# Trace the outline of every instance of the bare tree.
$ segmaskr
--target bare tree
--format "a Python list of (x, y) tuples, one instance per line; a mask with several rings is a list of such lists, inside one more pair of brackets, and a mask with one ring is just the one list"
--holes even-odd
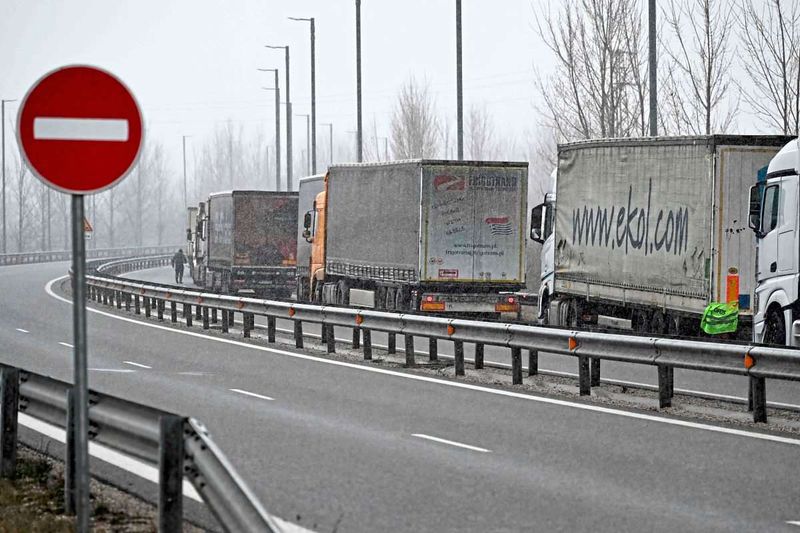
[(427, 83), (419, 85), (412, 75), (405, 83), (400, 90), (391, 121), (391, 146), (394, 156), (398, 159), (406, 159), (430, 157), (435, 156), (438, 152), (439, 125), (435, 110), (435, 105), (430, 95)]
[(644, 133), (648, 127), (645, 107), (647, 92), (646, 56), (642, 34), (641, 14), (635, 0), (582, 0), (575, 2), (565, 2), (562, 9), (556, 13), (547, 12), (535, 15), (537, 31), (556, 57), (556, 72), (548, 79), (538, 75), (537, 89), (544, 103), (542, 110), (547, 118), (547, 125), (556, 131), (559, 138), (563, 140), (625, 136)]
[(779, 130), (785, 135), (800, 132), (800, 2), (789, 2), (789, 8), (780, 0), (759, 1), (741, 0), (739, 11), (740, 36), (746, 59), (742, 64), (750, 83), (749, 90), (741, 90), (742, 97), (764, 124)]
[(466, 151), (470, 159), (477, 160), (487, 160), (497, 158), (497, 147), (494, 140), (494, 127), (490, 116), (486, 107), (472, 106), (469, 110), (466, 122)]
[(33, 189), (33, 181), (29, 173), (27, 165), (23, 162), (21, 153), (14, 157), (14, 178), (12, 184), (13, 192), (16, 197), (15, 207), (17, 216), (17, 225), (15, 237), (17, 253), (36, 248), (29, 245), (36, 231), (36, 223), (32, 216), (36, 210), (34, 203), (36, 199), (36, 195), (31, 194)]
[(726, 105), (731, 87), (731, 57), (729, 53), (729, 45), (734, 13), (730, 5), (719, 0), (669, 0), (663, 14), (675, 43), (665, 43), (664, 49), (671, 63), (667, 69), (671, 91), (670, 101), (672, 108), (671, 116), (679, 133), (707, 134), (728, 131), (734, 121), (738, 108), (738, 98)]

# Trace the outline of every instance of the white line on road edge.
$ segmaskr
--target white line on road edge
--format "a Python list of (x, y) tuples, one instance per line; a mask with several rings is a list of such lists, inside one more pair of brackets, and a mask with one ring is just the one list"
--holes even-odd
[(88, 368), (89, 371), (103, 372), (116, 373), (135, 373), (136, 371), (137, 370), (129, 369), (121, 369), (99, 368)]
[(74, 346), (68, 343), (62, 342), (57, 343), (59, 344), (66, 347), (70, 348), (74, 348)]
[(786, 524), (790, 525), (799, 526), (800, 526), (800, 521), (787, 521)]
[(21, 328), (15, 328), (17, 332), (18, 331), (24, 333), (29, 333), (29, 331)]
[(129, 138), (129, 122), (124, 119), (102, 119), (47, 117), (35, 117), (33, 123), (33, 136), (35, 140), (99, 141), (109, 141), (126, 142)]
[(491, 453), (491, 450), (453, 441), (440, 438), (424, 434), (412, 434), (413, 437), (415, 437), (432, 441), (449, 445), (466, 449), (473, 451), (484, 453)]
[(239, 389), (231, 388), (233, 389), (229, 389), (230, 391), (249, 396), (265, 400), (274, 401), (274, 398), (254, 393)]
[[(454, 381), (447, 381), (436, 378), (323, 358), (269, 347), (256, 345), (224, 338), (210, 336), (195, 332), (175, 329), (157, 324), (145, 322), (87, 307), (87, 311), (115, 319), (143, 326), (179, 334), (268, 353), (278, 354), (294, 358), (367, 372), (445, 386), (541, 403), (566, 407), (676, 426), (702, 430), (724, 434), (796, 446), (800, 446), (800, 439), (706, 424), (601, 406), (541, 396), (537, 396)], [(45, 291), (53, 298), (71, 304), (71, 301), (54, 293), (52, 287), (55, 283), (67, 278), (67, 275), (51, 280), (45, 287)]]
[(123, 361), (124, 364), (126, 364), (142, 368), (147, 369), (152, 369), (152, 367), (147, 365), (141, 364), (135, 362), (129, 361)]

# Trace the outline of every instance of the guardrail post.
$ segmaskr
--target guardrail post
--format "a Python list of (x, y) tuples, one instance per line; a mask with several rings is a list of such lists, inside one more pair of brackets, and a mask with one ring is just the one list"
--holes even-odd
[(195, 307), (196, 316), (195, 317), (198, 321), (202, 319), (202, 309), (200, 305), (196, 306)]
[(158, 299), (156, 303), (157, 303), (157, 317), (159, 321), (163, 321), (164, 317), (164, 308), (165, 310), (164, 300)]
[(303, 326), (301, 321), (295, 319), (294, 324), (294, 332), (295, 344), (296, 348), (301, 349), (304, 347), (303, 336)]
[(176, 302), (172, 301), (174, 302), (170, 302), (170, 306), (171, 322), (176, 324), (177, 320), (177, 306)]
[(209, 311), (208, 307), (204, 306), (202, 309), (202, 328), (207, 331), (210, 327), (209, 316)]
[(103, 290), (103, 294), (102, 301), (103, 305), (108, 305), (108, 290), (106, 289)]
[(192, 308), (191, 304), (185, 303), (183, 305), (185, 319), (187, 328), (192, 326)]
[(323, 329), (327, 330), (326, 337), (327, 335), (327, 353), (335, 353), (335, 335), (334, 326), (330, 325), (323, 324)]
[(669, 382), (669, 373), (670, 367), (663, 365), (658, 365), (658, 377), (659, 399), (659, 408), (661, 409), (671, 407), (671, 400)]
[(601, 360), (598, 358), (591, 358), (591, 370), (590, 368), (591, 376), (591, 386), (600, 386), (601, 366)]
[(453, 341), (454, 345), (454, 368), (456, 376), (465, 376), (464, 357), (464, 348), (463, 341), (455, 340), (457, 341)]
[(76, 480), (75, 429), (74, 418), (75, 410), (75, 394), (74, 387), (69, 387), (66, 394), (67, 404), (65, 427), (66, 427), (65, 459), (64, 476), (64, 502), (65, 514), (72, 516), (76, 514), (76, 489), (75, 484)]
[(359, 328), (355, 327), (353, 328), (352, 339), (352, 348), (357, 350), (360, 346), (360, 332)]
[(139, 295), (134, 295), (134, 299), (135, 313), (137, 315), (141, 314), (140, 303), (140, 299)]
[(484, 369), (484, 344), (480, 343), (475, 343), (474, 367), (476, 369)]
[(531, 376), (538, 375), (538, 350), (528, 349), (528, 375)]
[(120, 291), (115, 291), (115, 299), (116, 307), (117, 309), (121, 309), (122, 305), (122, 292)]
[(521, 348), (517, 347), (511, 347), (512, 371), (512, 384), (519, 385), (523, 383), (522, 368), (522, 352)]
[(750, 381), (752, 393), (753, 415), (754, 422), (759, 423), (767, 423), (766, 388), (765, 378), (750, 375)]
[(184, 421), (181, 417), (172, 415), (165, 415), (160, 418), (159, 453), (159, 472), (158, 531), (163, 533), (181, 531), (183, 526), (182, 490), (184, 449)]
[(131, 304), (131, 296), (129, 293), (125, 293), (124, 301), (125, 307), (126, 312), (130, 312)]
[(591, 387), (590, 364), (589, 357), (585, 356), (578, 356), (579, 391), (580, 396), (591, 394)]
[(668, 381), (669, 397), (672, 398), (674, 397), (674, 367), (669, 366), (671, 367), (668, 367)]
[(228, 323), (229, 327), (234, 327), (235, 325), (235, 312), (233, 311), (228, 311)]
[(8, 479), (15, 477), (16, 469), (19, 396), (19, 370), (15, 368), (5, 367), (0, 370), (0, 477)]
[(387, 352), (389, 354), (395, 354), (396, 352), (396, 334), (391, 332), (388, 333)]
[(276, 318), (273, 316), (267, 316), (267, 339), (269, 343), (274, 343), (276, 334)]
[(217, 324), (218, 322), (218, 312), (217, 308), (213, 308), (211, 312), (211, 323), (213, 324)]
[(151, 298), (149, 297), (144, 297), (143, 299), (144, 301), (145, 317), (149, 318), (151, 315), (152, 307), (151, 302)]
[(242, 323), (243, 321), (242, 329), (244, 338), (250, 338), (251, 334), (251, 317), (254, 316), (250, 313), (242, 313), (243, 317)]
[(327, 344), (327, 330), (324, 324), (321, 324), (320, 328), (321, 326), (320, 342), (323, 346)]
[(371, 330), (367, 329), (363, 329), (363, 348), (364, 360), (371, 360), (372, 358)]
[(224, 334), (229, 332), (229, 325), (228, 323), (229, 315), (228, 311), (223, 309), (222, 311), (221, 309), (221, 319), (222, 321), (221, 326), (221, 330)]
[(429, 361), (438, 361), (438, 339), (430, 336), (429, 341)]
[(405, 334), (404, 337), (404, 343), (405, 353), (406, 367), (415, 367), (415, 357), (414, 336)]

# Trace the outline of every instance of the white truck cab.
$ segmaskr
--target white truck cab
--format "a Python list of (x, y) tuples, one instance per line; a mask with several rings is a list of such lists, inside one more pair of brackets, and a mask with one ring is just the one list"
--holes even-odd
[(557, 168), (551, 174), (547, 190), (543, 202), (532, 209), (530, 238), (542, 245), (540, 260), (541, 268), (541, 280), (538, 295), (538, 320), (540, 324), (547, 325), (548, 321), (550, 298), (554, 293), (554, 275), (555, 263), (554, 240), (554, 225), (555, 217)]
[(790, 346), (800, 346), (800, 268), (799, 259), (800, 242), (797, 238), (800, 234), (800, 143), (796, 138), (783, 147), (770, 162), (765, 176), (759, 176), (759, 183), (750, 189), (749, 226), (755, 231), (757, 245), (756, 264), (755, 313), (753, 327), (753, 341)]

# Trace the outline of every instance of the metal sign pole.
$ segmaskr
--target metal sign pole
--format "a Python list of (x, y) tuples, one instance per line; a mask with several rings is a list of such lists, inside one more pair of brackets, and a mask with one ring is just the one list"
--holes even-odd
[(84, 197), (80, 195), (72, 195), (71, 207), (72, 219), (73, 318), (74, 358), (74, 373), (75, 407), (74, 412), (75, 444), (75, 474), (76, 530), (80, 533), (89, 532), (90, 511), (88, 439), (89, 420), (88, 405), (87, 348), (85, 245), (84, 234)]

